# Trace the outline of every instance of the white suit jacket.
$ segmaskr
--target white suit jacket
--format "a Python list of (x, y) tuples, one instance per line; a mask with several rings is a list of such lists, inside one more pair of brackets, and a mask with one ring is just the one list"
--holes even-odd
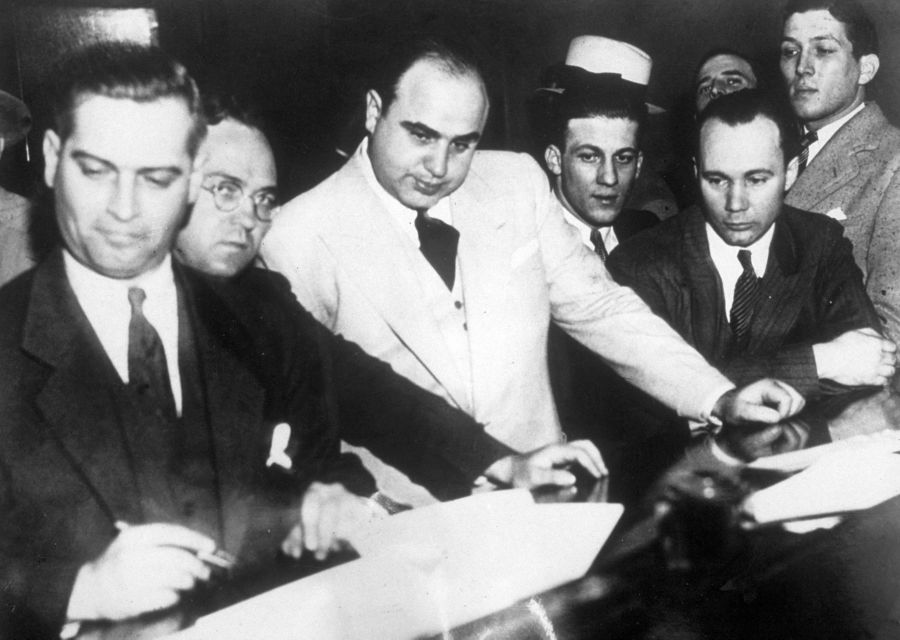
[(280, 212), (261, 248), (265, 264), (287, 276), (299, 301), (322, 323), (393, 366), (396, 371), (483, 422), (489, 434), (522, 452), (563, 438), (548, 381), (547, 336), (550, 319), (608, 360), (622, 375), (689, 418), (704, 420), (715, 396), (733, 386), (647, 308), (634, 292), (613, 282), (599, 258), (582, 245), (575, 230), (564, 221), (542, 171), (529, 155), (479, 150), (463, 185), (449, 196), (453, 225), (459, 230), (458, 273), (464, 294), (471, 371), (468, 379), (453, 360), (439, 324), (428, 307), (417, 274), (431, 265), (398, 229), (365, 178), (358, 153), (320, 185), (289, 202)]

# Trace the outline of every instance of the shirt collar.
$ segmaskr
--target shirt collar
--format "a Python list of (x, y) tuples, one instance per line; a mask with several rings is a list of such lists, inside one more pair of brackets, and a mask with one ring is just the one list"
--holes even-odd
[[(824, 126), (816, 130), (817, 140), (809, 145), (809, 151), (808, 162), (811, 162), (814, 157), (837, 132), (842, 127), (865, 107), (865, 103), (863, 102), (850, 112), (839, 119)], [(804, 127), (805, 132), (810, 130), (806, 127)]]
[(721, 271), (720, 265), (726, 265), (733, 266), (738, 264), (736, 257), (739, 249), (748, 249), (751, 253), (751, 262), (758, 277), (763, 277), (767, 267), (769, 256), (769, 252), (774, 232), (775, 223), (755, 242), (751, 245), (746, 247), (738, 247), (727, 244), (716, 232), (707, 221), (705, 227), (711, 257), (716, 265)]
[(94, 271), (79, 262), (68, 250), (64, 250), (63, 254), (66, 273), (73, 290), (79, 300), (86, 297), (97, 301), (111, 296), (117, 300), (127, 300), (127, 290), (131, 287), (140, 287), (147, 293), (148, 299), (155, 298), (154, 294), (168, 294), (174, 291), (174, 277), (172, 269), (171, 254), (167, 254), (161, 263), (155, 268), (132, 279), (117, 279), (108, 277)]
[[(587, 223), (580, 217), (573, 213), (566, 203), (562, 195), (554, 184), (553, 191), (565, 220), (578, 231), (579, 237), (584, 245), (593, 251), (594, 247), (590, 237), (592, 232), (595, 228)], [(610, 251), (618, 244), (616, 235), (612, 225), (601, 227), (596, 227), (603, 239), (605, 247)]]
[[(413, 225), (417, 212), (405, 206), (385, 190), (383, 186), (377, 180), (368, 151), (368, 135), (360, 143), (355, 153), (360, 163), (366, 181), (400, 230), (415, 240), (416, 246), (418, 246), (418, 235)], [(444, 198), (427, 211), (430, 217), (452, 225), (452, 217), (448, 198)]]

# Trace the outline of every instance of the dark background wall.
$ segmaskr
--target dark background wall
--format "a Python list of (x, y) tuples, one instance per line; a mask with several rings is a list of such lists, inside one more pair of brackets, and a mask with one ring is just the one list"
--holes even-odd
[[(60, 7), (151, 8), (157, 12), (159, 43), (185, 62), (204, 83), (225, 82), (255, 96), (266, 109), (274, 125), (288, 196), (312, 185), (331, 169), (335, 143), (346, 134), (348, 120), (361, 113), (366, 74), (382, 58), (392, 38), (419, 29), (464, 33), (479, 45), (487, 59), (492, 111), (484, 146), (518, 149), (527, 147), (528, 135), (523, 103), (536, 85), (541, 68), (563, 59), (570, 38), (585, 33), (605, 35), (632, 42), (649, 52), (655, 61), (650, 93), (655, 103), (671, 108), (690, 85), (694, 66), (700, 54), (715, 46), (730, 46), (754, 55), (774, 65), (784, 0), (148, 0), (144, 2), (7, 0), (0, 29), (0, 87), (36, 101), (35, 78), (22, 77), (22, 49), (37, 50), (40, 58), (50, 60), (53, 48), (21, 19), (16, 24), (15, 13)], [(900, 123), (900, 4), (895, 0), (862, 0), (877, 25), (882, 43), (882, 67), (869, 96), (878, 99), (892, 120)], [(669, 124), (664, 117), (654, 130), (661, 139)], [(29, 136), (32, 150), (39, 149), (39, 131)], [(24, 145), (13, 154), (20, 165), (24, 160)]]

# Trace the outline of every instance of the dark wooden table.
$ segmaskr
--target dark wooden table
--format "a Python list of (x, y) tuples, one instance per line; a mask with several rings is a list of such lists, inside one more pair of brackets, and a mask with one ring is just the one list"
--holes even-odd
[[(900, 497), (846, 517), (836, 528), (797, 535), (776, 527), (747, 530), (711, 521), (707, 511), (687, 520), (701, 526), (692, 528), (696, 544), (689, 553), (673, 553), (665, 526), (660, 505), (671, 499), (671, 487), (683, 484), (685, 474), (713, 474), (721, 481), (759, 488), (780, 478), (725, 466), (694, 450), (664, 476), (642, 503), (628, 510), (586, 577), (444, 634), (443, 638), (482, 640), (575, 639), (581, 638), (654, 640), (771, 639), (900, 639)], [(900, 426), (900, 395), (891, 390), (852, 392), (815, 403), (790, 424), (792, 436), (784, 441), (787, 447), (805, 446)], [(97, 639), (156, 638), (189, 623), (192, 615), (180, 609), (126, 624), (86, 626), (79, 637)], [(245, 589), (227, 589), (202, 605), (203, 609), (236, 600), (242, 591), (257, 592), (280, 579), (265, 576)]]

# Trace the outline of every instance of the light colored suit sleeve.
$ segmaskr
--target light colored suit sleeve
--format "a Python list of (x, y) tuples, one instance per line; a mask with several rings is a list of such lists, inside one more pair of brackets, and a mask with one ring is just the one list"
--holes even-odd
[(623, 377), (677, 411), (680, 416), (702, 422), (707, 421), (715, 401), (734, 385), (682, 339), (667, 323), (652, 313), (645, 303), (629, 288), (616, 284), (609, 275), (601, 260), (581, 243), (575, 230), (565, 222), (554, 197), (547, 190), (538, 209), (539, 237), (548, 280), (553, 319), (561, 328), (604, 358)]
[(887, 337), (900, 345), (900, 152), (892, 158), (891, 166), (882, 176), (889, 181), (875, 212), (870, 244), (866, 256), (866, 289), (883, 324)]

